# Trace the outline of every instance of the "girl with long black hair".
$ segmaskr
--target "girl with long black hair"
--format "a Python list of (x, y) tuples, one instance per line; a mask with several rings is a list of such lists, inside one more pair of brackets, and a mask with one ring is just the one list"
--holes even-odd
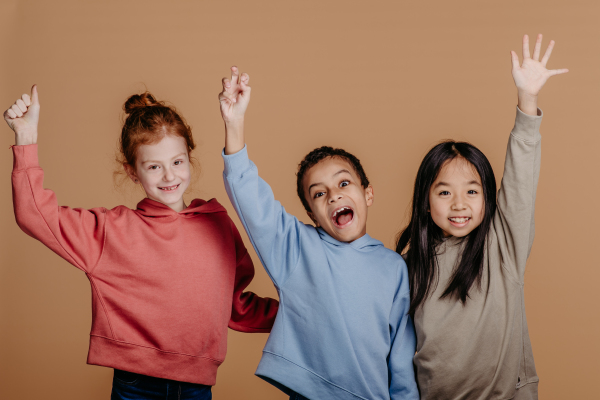
[(567, 69), (549, 70), (545, 68), (554, 44), (552, 40), (540, 62), (542, 35), (538, 35), (532, 58), (529, 52), (529, 40), (526, 34), (523, 39), (523, 62), (521, 66), (516, 52), (511, 52), (513, 77), (518, 90), (518, 108), (514, 128), (510, 134), (502, 183), (496, 199), (496, 183), (493, 171), (485, 155), (474, 146), (465, 142), (445, 141), (432, 148), (423, 160), (416, 177), (410, 222), (399, 236), (396, 250), (406, 258), (411, 286), (411, 306), (409, 312), (414, 320), (417, 337), (417, 353), (414, 358), (421, 399), (537, 399), (538, 380), (526, 321), (523, 292), (525, 265), (533, 242), (534, 230), (534, 206), (540, 166), (540, 125), (543, 113), (537, 107), (538, 93), (550, 76), (567, 72)]

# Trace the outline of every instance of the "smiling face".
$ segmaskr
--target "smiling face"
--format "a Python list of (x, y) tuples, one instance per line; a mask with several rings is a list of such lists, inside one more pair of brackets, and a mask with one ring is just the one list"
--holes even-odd
[(329, 235), (341, 242), (352, 242), (366, 234), (367, 209), (373, 204), (373, 189), (370, 184), (366, 189), (361, 185), (361, 181), (351, 164), (340, 157), (328, 157), (319, 162), (307, 171), (303, 179), (304, 192), (311, 211), (307, 213), (318, 227), (322, 227)]
[(135, 169), (126, 163), (125, 167), (130, 178), (136, 183), (141, 183), (148, 198), (164, 204), (178, 212), (182, 211), (185, 207), (183, 195), (190, 183), (190, 165), (187, 145), (185, 140), (182, 136), (165, 135), (160, 141), (154, 144), (140, 145), (136, 152), (136, 158)]
[(444, 236), (464, 237), (481, 224), (484, 216), (484, 195), (480, 177), (473, 165), (461, 157), (457, 157), (443, 165), (429, 192), (430, 214), (435, 224), (442, 229)]

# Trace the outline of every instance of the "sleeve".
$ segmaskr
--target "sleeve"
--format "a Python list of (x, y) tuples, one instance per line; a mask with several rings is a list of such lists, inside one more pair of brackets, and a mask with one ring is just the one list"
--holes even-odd
[(526, 261), (530, 253), (533, 243), (535, 229), (534, 222), (534, 211), (541, 160), (541, 136), (539, 130), (542, 118), (542, 112), (538, 108), (538, 116), (531, 116), (523, 113), (518, 108), (514, 127), (510, 135), (507, 150), (503, 177), (498, 193), (496, 214), (494, 218), (493, 225), (497, 238), (503, 266), (508, 269), (522, 281), (524, 277)]
[(13, 204), (17, 224), (25, 233), (41, 242), (61, 257), (76, 267), (86, 272), (93, 268), (100, 258), (103, 249), (104, 235), (105, 209), (84, 210), (58, 206), (54, 192), (43, 188), (43, 182), (44, 174), (38, 163), (37, 144), (21, 146), (13, 146), (14, 161), (12, 174)]
[(388, 359), (389, 391), (391, 400), (400, 399), (419, 399), (419, 394), (415, 378), (413, 360), (416, 350), (416, 339), (413, 322), (408, 313), (410, 306), (410, 294), (405, 264), (402, 260), (402, 268), (399, 268), (401, 279), (394, 300), (390, 316), (390, 327), (391, 347)]
[(232, 312), (229, 324), (229, 328), (242, 332), (257, 333), (266, 332), (270, 332), (277, 314), (278, 306), (278, 301), (270, 298), (262, 298), (251, 292), (244, 292), (244, 289), (249, 285), (253, 278), (254, 274), (254, 267), (250, 256), (235, 225), (231, 222), (232, 229), (235, 237), (236, 249), (236, 260), (237, 260), (232, 307)]
[(259, 177), (257, 168), (248, 158), (246, 146), (240, 152), (230, 155), (223, 155), (225, 165), (224, 174), (224, 182), (227, 193), (264, 267), (277, 288), (281, 287), (294, 270), (299, 258), (300, 241), (301, 229), (305, 226), (293, 216), (287, 213), (281, 204), (275, 200), (273, 193), (269, 185)]

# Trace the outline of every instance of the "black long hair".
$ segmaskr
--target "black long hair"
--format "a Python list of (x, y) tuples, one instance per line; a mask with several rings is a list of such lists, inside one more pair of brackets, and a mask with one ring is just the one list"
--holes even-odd
[(411, 289), (411, 303), (409, 314), (414, 316), (416, 309), (435, 289), (438, 283), (438, 265), (436, 248), (443, 240), (443, 230), (435, 224), (430, 215), (429, 191), (444, 164), (458, 157), (464, 158), (475, 168), (481, 179), (484, 198), (484, 216), (481, 224), (466, 236), (463, 251), (448, 285), (440, 298), (455, 296), (464, 304), (467, 300), (469, 291), (475, 282), (481, 288), (486, 240), (496, 208), (496, 181), (490, 163), (481, 151), (469, 143), (447, 140), (433, 147), (424, 158), (419, 168), (415, 182), (410, 222), (398, 236), (396, 251), (401, 255), (405, 249)]

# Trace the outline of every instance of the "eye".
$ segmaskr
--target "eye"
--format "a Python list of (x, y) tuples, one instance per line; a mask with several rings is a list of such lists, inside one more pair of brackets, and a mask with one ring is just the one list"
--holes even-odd
[(450, 195), (450, 192), (448, 191), (443, 191), (439, 193), (439, 195), (444, 196)]
[(148, 168), (151, 170), (155, 170), (159, 168), (159, 166), (157, 165), (152, 165)]
[(314, 198), (322, 197), (324, 194), (324, 192), (316, 192), (314, 196)]
[(469, 189), (468, 194), (473, 194), (471, 195), (477, 194), (479, 193), (475, 190), (470, 190)]
[(183, 162), (182, 160), (178, 160), (174, 162), (174, 165), (179, 165), (183, 163)]
[(350, 183), (349, 181), (345, 180), (340, 183), (340, 187), (344, 187), (349, 185)]

